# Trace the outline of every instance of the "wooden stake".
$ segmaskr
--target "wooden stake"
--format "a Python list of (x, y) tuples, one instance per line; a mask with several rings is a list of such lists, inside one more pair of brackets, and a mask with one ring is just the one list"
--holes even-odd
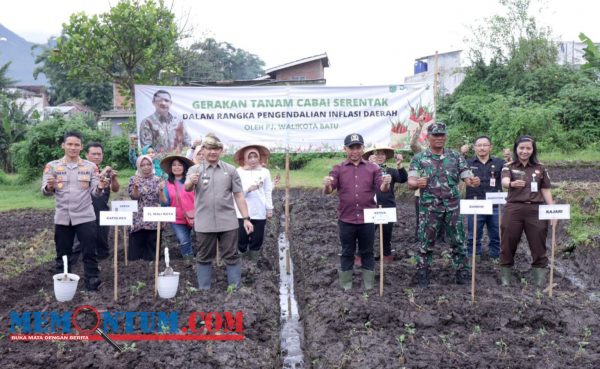
[(128, 233), (126, 228), (125, 227), (123, 232), (124, 242), (124, 250), (125, 266), (129, 265), (128, 264)]
[(549, 297), (553, 297), (553, 273), (554, 269), (555, 249), (555, 244), (556, 224), (554, 221), (552, 224), (552, 239), (551, 260), (550, 270), (549, 285)]
[[(383, 296), (384, 284), (384, 258), (383, 237), (383, 224), (379, 224), (380, 238), (379, 252), (380, 258), (380, 296)], [(379, 207), (382, 208), (381, 204)]]
[(158, 289), (157, 285), (158, 277), (158, 266), (159, 262), (160, 246), (160, 241), (161, 221), (157, 222), (157, 238), (156, 243), (155, 264), (155, 281), (154, 296), (156, 299)]
[(114, 301), (118, 301), (118, 226), (115, 226), (114, 231), (114, 253), (113, 258), (114, 278)]
[(437, 49), (435, 53), (434, 64), (434, 70), (433, 91), (433, 103), (434, 107), (433, 112), (434, 118), (437, 122), (436, 110), (437, 112), (437, 101), (439, 85), (438, 66), (438, 52)]
[(288, 249), (286, 253), (286, 273), (290, 275), (290, 256), (291, 252), (290, 251), (291, 245), (289, 235), (289, 197), (290, 179), (289, 156), (289, 149), (290, 148), (286, 149), (285, 164), (285, 179), (286, 183), (285, 192), (285, 235), (287, 242), (287, 247)]
[(472, 255), (472, 274), (471, 297), (471, 302), (474, 303), (475, 301), (475, 282), (476, 260), (476, 254), (477, 232), (477, 219), (478, 215), (474, 214), (473, 238)]
[(502, 237), (501, 225), (502, 211), (502, 205), (498, 205), (498, 215), (499, 221), (498, 219), (499, 226), (499, 230), (498, 228), (499, 234), (499, 241), (501, 245)]

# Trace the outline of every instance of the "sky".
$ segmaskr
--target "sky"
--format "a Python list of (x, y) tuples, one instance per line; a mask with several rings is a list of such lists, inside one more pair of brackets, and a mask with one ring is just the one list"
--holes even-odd
[[(211, 0), (166, 0), (166, 4), (172, 8), (178, 19), (193, 28), (193, 40), (200, 40), (207, 36), (226, 42), (256, 55), (264, 61), (266, 69), (310, 56), (327, 53), (331, 66), (324, 71), (328, 86), (380, 85), (402, 83), (405, 76), (412, 75), (415, 58), (443, 52), (469, 48), (463, 40), (471, 34), (470, 27), (479, 24), (484, 18), (502, 12), (497, 0), (441, 0), (419, 1), (393, 0), (301, 0)], [(0, 3), (0, 23), (31, 42), (44, 43), (49, 37), (59, 35), (63, 24), (68, 21), (71, 13), (84, 12), (89, 15), (107, 12), (118, 0), (20, 0)], [(583, 32), (596, 42), (600, 41), (600, 29), (597, 25), (600, 2), (585, 0), (548, 0), (543, 3), (543, 12), (534, 14), (540, 23), (552, 28), (556, 40), (577, 41), (579, 33)]]

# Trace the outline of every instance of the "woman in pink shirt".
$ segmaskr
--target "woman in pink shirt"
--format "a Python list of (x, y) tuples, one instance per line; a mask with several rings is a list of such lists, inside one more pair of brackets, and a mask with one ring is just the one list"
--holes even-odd
[(186, 259), (193, 259), (194, 255), (191, 240), (191, 233), (193, 230), (193, 224), (189, 224), (188, 219), (186, 219), (186, 212), (191, 216), (194, 211), (194, 193), (185, 191), (184, 187), (184, 183), (188, 169), (194, 165), (192, 161), (182, 156), (175, 155), (164, 158), (160, 164), (162, 169), (168, 176), (164, 190), (166, 201), (160, 203), (164, 206), (171, 206), (176, 208), (176, 222), (170, 224), (178, 240), (182, 256)]

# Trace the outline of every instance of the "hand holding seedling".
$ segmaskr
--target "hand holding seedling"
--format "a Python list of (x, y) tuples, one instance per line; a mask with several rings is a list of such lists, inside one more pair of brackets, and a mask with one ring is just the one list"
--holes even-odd
[(462, 155), (463, 155), (467, 154), (470, 150), (470, 144), (465, 144), (461, 146), (460, 151)]
[(57, 175), (55, 174), (53, 174), (53, 176), (49, 178), (48, 178), (46, 186), (47, 191), (52, 192), (54, 189), (57, 182)]
[(517, 188), (524, 188), (526, 184), (527, 183), (523, 180), (517, 180), (510, 182), (510, 187)]
[(323, 181), (323, 185), (326, 187), (331, 187), (334, 179), (332, 176), (325, 176)]
[(467, 177), (469, 178), (465, 178), (465, 184), (470, 187), (479, 187), (480, 183), (480, 181), (479, 177)]
[(200, 173), (194, 173), (189, 176), (190, 180), (195, 186), (198, 183), (200, 175), (198, 174)]
[(391, 175), (389, 174), (385, 174), (382, 176), (383, 184), (385, 185), (389, 185), (391, 182)]
[(426, 187), (428, 182), (428, 178), (426, 177), (419, 177), (417, 180), (417, 187), (420, 189), (422, 189)]

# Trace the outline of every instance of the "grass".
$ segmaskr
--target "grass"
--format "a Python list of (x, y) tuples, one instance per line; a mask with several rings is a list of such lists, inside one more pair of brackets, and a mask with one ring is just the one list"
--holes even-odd
[(539, 156), (540, 160), (545, 163), (562, 162), (600, 162), (600, 151), (598, 150), (586, 149), (588, 150), (576, 151), (571, 153), (553, 152), (543, 153), (545, 152), (540, 152)]

